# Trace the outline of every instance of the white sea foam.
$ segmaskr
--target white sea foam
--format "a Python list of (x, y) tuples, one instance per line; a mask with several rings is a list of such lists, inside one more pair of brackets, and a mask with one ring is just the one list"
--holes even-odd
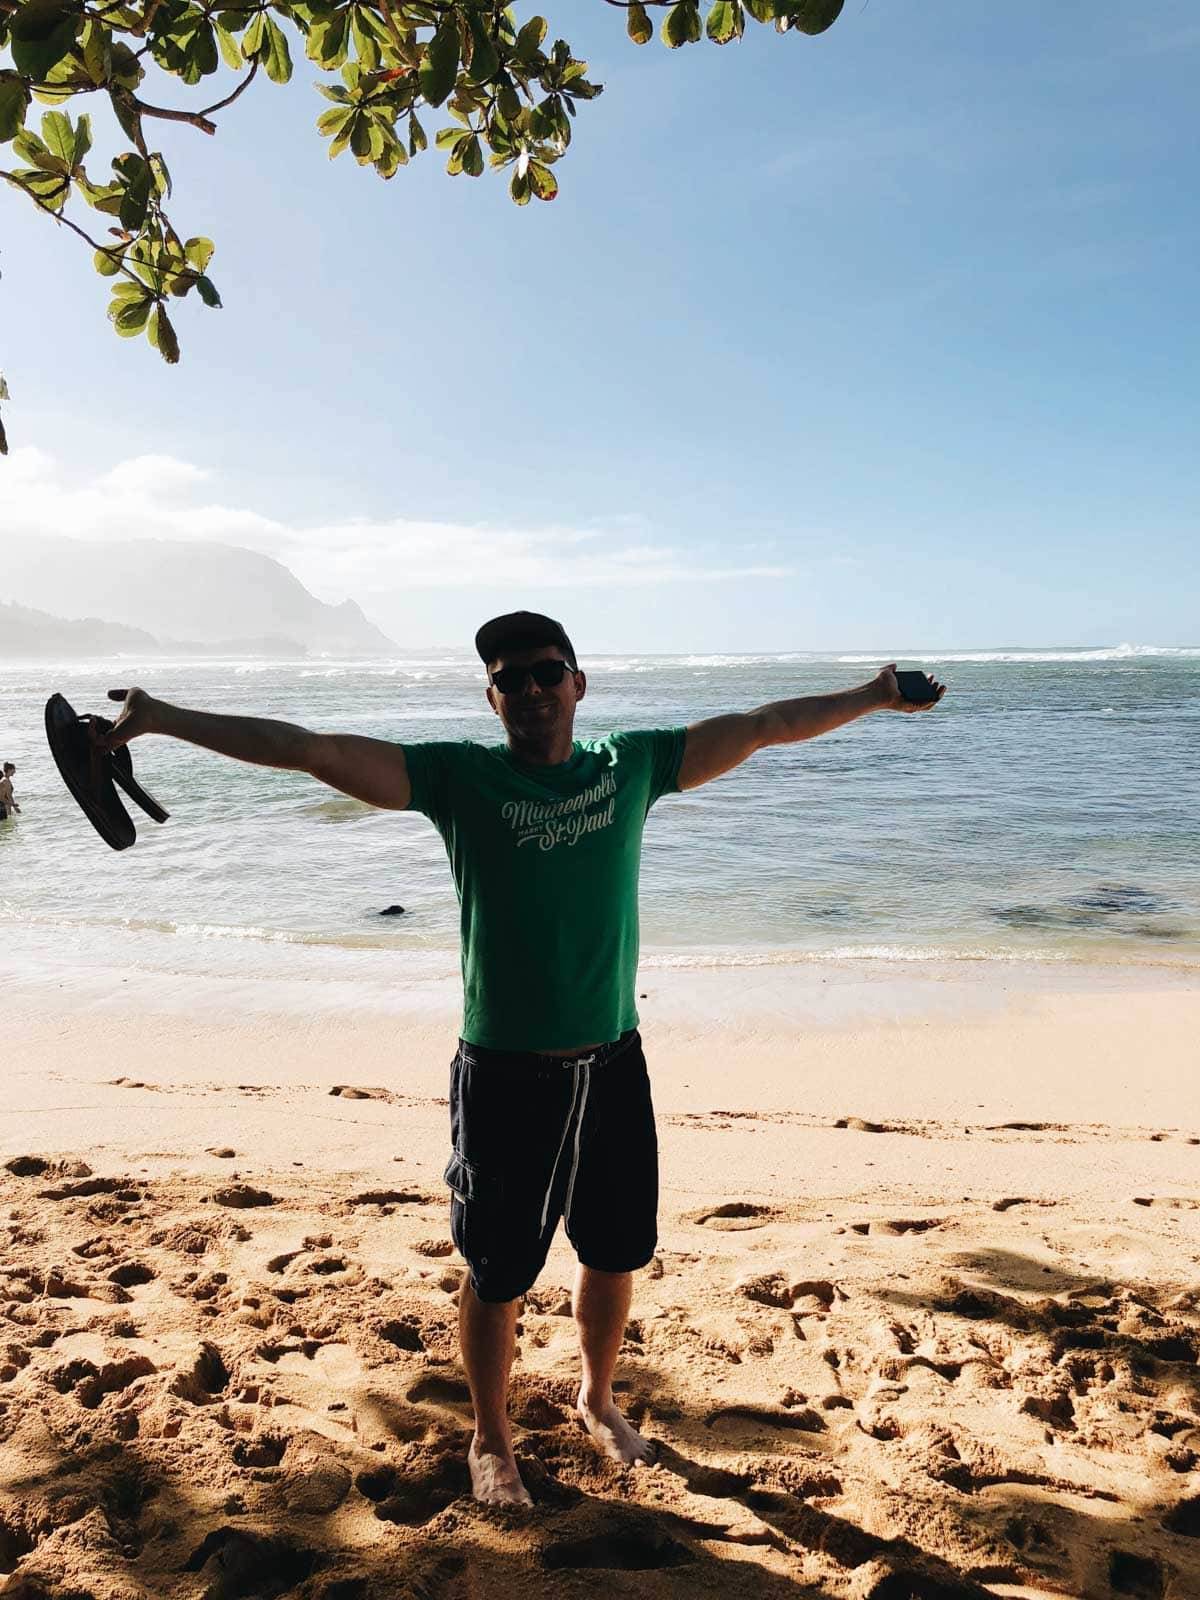
[[(1200, 647), (1178, 647), (1126, 644), (1109, 647), (1049, 649), (1018, 649), (994, 651), (906, 651), (902, 658), (934, 663), (1018, 664), (1113, 662), (1151, 658), (1200, 659)], [(842, 664), (867, 664), (881, 662), (881, 654), (841, 654), (833, 659)]]
[[(940, 963), (974, 961), (1003, 962), (1059, 962), (1074, 959), (1069, 952), (1041, 949), (1018, 950), (1010, 947), (981, 947), (951, 948), (877, 944), (873, 945), (842, 945), (819, 949), (789, 948), (740, 949), (644, 950), (641, 959), (642, 967), (664, 969), (687, 969), (762, 968), (820, 963), (861, 962)], [(1086, 958), (1094, 962), (1098, 957), (1091, 951)]]

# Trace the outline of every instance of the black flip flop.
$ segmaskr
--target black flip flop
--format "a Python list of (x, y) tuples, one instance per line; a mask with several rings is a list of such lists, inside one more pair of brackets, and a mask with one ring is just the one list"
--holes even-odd
[[(115, 850), (125, 849), (135, 842), (136, 830), (114, 787), (114, 780), (154, 821), (165, 822), (169, 815), (133, 778), (131, 757), (126, 746), (113, 753), (100, 752), (93, 743), (86, 720), (80, 717), (61, 694), (53, 694), (45, 706), (45, 727), (51, 752), (66, 787), (102, 838)], [(104, 734), (113, 726), (103, 718), (94, 718), (98, 730)]]

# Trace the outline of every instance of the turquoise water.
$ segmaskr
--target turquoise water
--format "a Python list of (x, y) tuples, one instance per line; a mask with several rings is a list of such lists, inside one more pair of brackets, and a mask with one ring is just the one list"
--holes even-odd
[[(880, 714), (811, 743), (769, 750), (712, 785), (661, 801), (647, 825), (642, 888), (643, 941), (650, 962), (693, 964), (832, 958), (1023, 958), (1200, 963), (1200, 652), (1121, 649), (957, 652), (906, 659), (947, 680), (952, 691), (937, 711), (915, 718)], [(301, 777), (238, 765), (159, 738), (134, 745), (135, 770), (173, 815), (161, 829), (135, 811), (139, 843), (120, 855), (103, 845), (63, 790), (43, 740), (42, 704), (57, 688), (80, 710), (104, 710), (104, 690), (127, 680), (178, 703), (402, 740), (497, 736), (477, 664), (465, 654), (433, 653), (389, 661), (6, 663), (0, 693), (0, 757), (15, 760), (23, 817), (0, 826), (0, 921), (60, 945), (76, 933), (133, 928), (171, 938), (198, 957), (224, 939), (282, 951), (293, 944), (378, 948), (446, 956), (456, 946), (456, 904), (440, 841), (425, 818), (373, 811)], [(847, 655), (610, 657), (583, 663), (591, 679), (577, 731), (669, 725), (863, 681), (883, 658)], [(377, 911), (398, 902), (406, 915), (380, 920)]]

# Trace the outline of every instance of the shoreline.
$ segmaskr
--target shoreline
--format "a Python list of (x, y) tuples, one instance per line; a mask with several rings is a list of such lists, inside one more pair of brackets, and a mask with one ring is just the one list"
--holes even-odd
[[(681, 1168), (674, 1169), (667, 1134), (663, 1184), (670, 1188), (691, 1160), (692, 1126), (728, 1114), (731, 1184), (754, 1138), (775, 1152), (770, 1187), (787, 1188), (796, 1141), (822, 1184), (836, 1169), (842, 1193), (905, 1182), (911, 1148), (887, 1163), (834, 1125), (855, 1118), (925, 1141), (935, 1135), (947, 1144), (947, 1169), (968, 1174), (985, 1143), (999, 1183), (1012, 1154), (977, 1130), (1017, 1123), (1048, 1145), (1065, 1139), (1072, 1192), (1103, 1194), (1105, 1177), (1084, 1155), (1102, 1128), (1143, 1143), (1148, 1175), (1173, 1189), (1191, 1182), (1200, 1158), (1185, 1141), (1200, 1138), (1200, 1085), (1194, 1071), (1195, 1039), (1200, 1037), (1200, 986), (1186, 970), (1054, 964), (888, 964), (848, 962), (730, 969), (643, 968), (637, 981), (641, 1022), (660, 1122), (679, 1131)], [(119, 944), (105, 962), (64, 976), (53, 969), (5, 976), (7, 1105), (0, 1129), (0, 1161), (31, 1148), (43, 1154), (92, 1149), (120, 1162), (150, 1162), (156, 1171), (212, 1169), (208, 1145), (258, 1146), (264, 1161), (286, 1125), (294, 1159), (313, 1172), (365, 1171), (391, 1162), (402, 1136), (413, 1168), (437, 1183), (445, 1144), (445, 1084), (458, 1033), (459, 975), (402, 978), (393, 959), (372, 977), (319, 976), (320, 963), (287, 980), (226, 970), (166, 974), (127, 967)], [(371, 1092), (370, 1100), (334, 1095), (338, 1087)]]

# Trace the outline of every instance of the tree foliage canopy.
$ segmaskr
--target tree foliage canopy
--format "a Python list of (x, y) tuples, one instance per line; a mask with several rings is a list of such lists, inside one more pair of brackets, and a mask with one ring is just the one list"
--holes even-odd
[[(107, 315), (122, 338), (145, 336), (169, 364), (180, 358), (169, 302), (193, 294), (209, 308), (221, 306), (209, 269), (215, 246), (206, 236), (181, 237), (167, 215), (173, 187), (163, 155), (154, 145), (155, 124), (168, 120), (213, 135), (219, 116), (257, 81), (284, 85), (293, 74), (293, 51), (299, 47), (318, 72), (316, 88), (327, 103), (316, 124), (332, 159), (347, 152), (387, 180), (434, 144), (451, 175), (481, 176), (488, 166), (505, 171), (513, 202), (552, 201), (559, 191), (554, 166), (568, 150), (578, 106), (602, 93), (566, 41), (549, 41), (547, 20), (478, 0), (56, 0), (0, 0), (0, 158), (12, 155), (0, 178), (91, 246), (96, 271), (114, 281)], [(786, 33), (820, 34), (838, 18), (844, 0), (711, 0), (703, 17), (699, 0), (604, 0), (624, 13), (629, 39), (644, 46), (656, 32), (649, 9), (661, 12), (660, 38), (672, 50), (707, 38), (720, 46), (742, 38), (748, 18)], [(125, 145), (104, 174), (88, 170), (92, 117), (79, 106), (102, 106)], [(241, 78), (229, 94), (197, 108), (154, 103), (177, 84), (196, 89), (223, 67)], [(74, 201), (99, 214), (89, 233), (67, 210)], [(426, 128), (439, 111), (446, 126)]]

